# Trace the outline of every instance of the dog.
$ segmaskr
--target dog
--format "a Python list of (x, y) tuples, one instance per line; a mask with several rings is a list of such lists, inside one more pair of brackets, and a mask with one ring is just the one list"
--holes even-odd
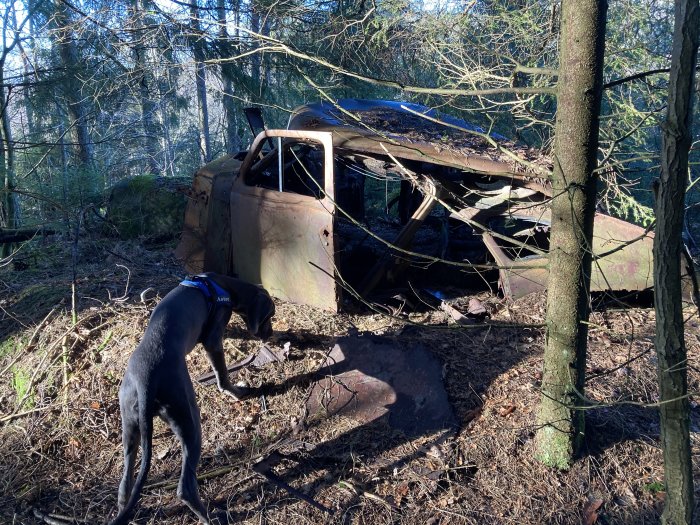
[[(143, 338), (130, 358), (119, 392), (124, 454), (124, 470), (118, 492), (118, 514), (110, 525), (125, 525), (136, 505), (147, 476), (152, 455), (153, 418), (157, 414), (166, 421), (180, 442), (182, 450), (182, 468), (177, 492), (178, 496), (197, 516), (202, 523), (209, 524), (207, 513), (198, 493), (196, 471), (201, 451), (201, 436), (200, 417), (192, 383), (187, 370), (185, 357), (199, 342), (203, 345), (214, 372), (219, 390), (237, 401), (252, 392), (233, 385), (228, 376), (223, 348), (223, 333), (234, 310), (243, 318), (250, 333), (264, 340), (272, 335), (272, 319), (275, 309), (269, 294), (262, 288), (236, 278), (210, 273), (206, 273), (189, 278), (167, 294), (154, 310)], [(135, 456), (140, 444), (142, 451), (140, 469), (134, 481)]]

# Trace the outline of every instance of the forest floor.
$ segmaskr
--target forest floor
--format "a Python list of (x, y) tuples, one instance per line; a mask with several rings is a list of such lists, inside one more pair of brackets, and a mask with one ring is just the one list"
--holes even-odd
[[(202, 499), (223, 523), (269, 524), (467, 524), (569, 524), (658, 523), (664, 497), (658, 413), (646, 405), (657, 401), (653, 308), (596, 311), (591, 320), (586, 395), (590, 398), (583, 455), (567, 473), (543, 467), (533, 456), (543, 352), (544, 296), (532, 295), (509, 304), (495, 297), (480, 296), (493, 321), (509, 322), (512, 326), (457, 327), (440, 311), (413, 312), (401, 318), (371, 313), (334, 314), (277, 301), (272, 350), (290, 343), (289, 359), (240, 372), (252, 386), (266, 386), (267, 395), (235, 404), (212, 387), (194, 383), (202, 418), (203, 453), (198, 471)], [(74, 295), (70, 246), (50, 240), (22, 250), (13, 264), (0, 269), (0, 522), (9, 524), (60, 523), (98, 524), (114, 516), (122, 459), (117, 392), (127, 359), (142, 335), (154, 304), (184, 277), (185, 272), (172, 255), (172, 245), (150, 245), (103, 239), (80, 244)], [(409, 438), (380, 421), (362, 425), (344, 415), (304, 423), (305, 403), (311, 392), (313, 373), (319, 369), (335, 338), (358, 332), (376, 333), (405, 347), (418, 342), (442, 361), (445, 386), (458, 423), (457, 429)], [(154, 431), (154, 461), (133, 522), (143, 524), (195, 524), (195, 516), (177, 499), (175, 487), (180, 467), (180, 449), (168, 427), (158, 420)], [(273, 471), (285, 481), (335, 512), (331, 516), (290, 495), (251, 470), (255, 458), (292, 449)], [(233, 315), (225, 343), (229, 364), (258, 351), (259, 342), (247, 337), (241, 318)], [(700, 389), (700, 325), (697, 315), (687, 309), (686, 340), (690, 357), (689, 376), (691, 392)], [(194, 350), (187, 363), (193, 378), (210, 371), (203, 350)], [(693, 455), (700, 453), (700, 410), (692, 401)], [(700, 464), (695, 464), (696, 487), (700, 487)]]

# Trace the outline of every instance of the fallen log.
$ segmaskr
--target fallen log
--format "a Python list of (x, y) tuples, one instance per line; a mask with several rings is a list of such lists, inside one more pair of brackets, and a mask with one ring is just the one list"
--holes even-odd
[(52, 230), (49, 230), (42, 227), (37, 228), (7, 229), (0, 229), (0, 244), (5, 244), (25, 241), (30, 239), (39, 234), (46, 235), (56, 233)]

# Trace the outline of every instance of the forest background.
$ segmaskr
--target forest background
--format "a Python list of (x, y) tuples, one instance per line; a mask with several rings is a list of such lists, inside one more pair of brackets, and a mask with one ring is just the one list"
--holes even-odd
[[(328, 98), (385, 98), (423, 103), (551, 154), (556, 103), (554, 92), (558, 62), (559, 2), (538, 0), (418, 1), (392, 0), (288, 1), (196, 0), (191, 2), (136, 0), (111, 2), (48, 0), (21, 0), (4, 3), (0, 83), (2, 87), (2, 136), (0, 228), (39, 227), (68, 230), (88, 205), (101, 206), (106, 189), (125, 177), (143, 174), (188, 177), (205, 162), (246, 147), (252, 139), (241, 108), (260, 105), (270, 126), (285, 126), (290, 111), (297, 105)], [(607, 27), (599, 161), (601, 209), (646, 226), (653, 219), (651, 182), (659, 172), (660, 124), (665, 113), (672, 37), (673, 3), (667, 0), (617, 0), (610, 2)], [(696, 135), (691, 151), (691, 184), (687, 193), (686, 242), (695, 253), (700, 189), (697, 185), (699, 143)], [(696, 96), (694, 110), (697, 123), (699, 107)]]
[[(284, 127), (291, 110), (302, 103), (338, 98), (382, 98), (418, 102), (516, 140), (553, 158), (562, 2), (537, 0), (491, 0), (408, 2), (401, 0), (344, 2), (119, 0), (110, 3), (62, 0), (6, 0), (1, 6), (3, 28), (0, 61), (0, 234), (23, 239), (42, 231), (64, 233), (73, 246), (71, 332), (89, 317), (78, 320), (75, 300), (77, 245), (87, 212), (104, 215), (107, 191), (122, 179), (145, 174), (186, 181), (205, 162), (246, 148), (252, 139), (242, 109), (260, 106), (270, 127)], [(598, 209), (646, 226), (653, 226), (652, 187), (660, 172), (663, 124), (667, 110), (674, 3), (668, 0), (610, 0), (608, 10), (598, 165)], [(80, 371), (103, 360), (116, 370), (126, 352), (110, 354), (111, 329), (97, 348), (69, 367), (71, 350), (90, 346), (108, 323), (101, 322), (77, 337), (69, 351), (65, 334), (54, 341), (63, 341), (60, 356), (65, 408), (69, 389), (94, 381)], [(42, 377), (43, 358), (29, 377), (31, 355), (20, 340), (9, 340), (4, 347), (14, 357), (4, 370), (12, 368), (17, 407), (4, 421), (50, 409), (50, 404), (19, 413), (24, 403), (35, 404), (33, 386)], [(658, 461), (623, 490), (604, 490), (623, 515), (646, 515), (658, 493)], [(698, 254), (700, 190), (698, 186), (700, 141), (696, 133), (691, 145), (684, 236), (691, 253)], [(85, 405), (105, 418), (104, 443), (116, 443), (113, 371), (107, 370), (100, 383), (106, 389)], [(643, 342), (654, 329), (602, 314), (608, 330), (619, 320), (619, 341)], [(65, 459), (96, 437), (89, 433), (81, 438), (71, 412), (67, 412)], [(457, 407), (464, 422), (488, 413), (483, 401), (501, 398), (480, 393)], [(450, 368), (472, 362), (478, 345), (449, 343)], [(612, 371), (625, 370), (634, 362), (644, 380), (644, 401), (655, 398), (648, 388), (650, 367), (635, 363), (650, 350), (620, 364), (603, 364)], [(526, 505), (535, 523), (544, 509), (566, 507), (528, 497)], [(491, 489), (508, 487), (502, 482), (479, 487), (488, 497), (475, 506), (485, 516), (493, 507)], [(68, 265), (48, 248), (40, 263), (55, 273)], [(460, 435), (465, 444), (453, 447), (454, 463), (461, 470), (464, 449), (484, 451)], [(0, 244), (0, 268), (24, 263), (9, 257), (13, 244)], [(37, 301), (24, 291), (11, 300), (16, 307), (26, 297), (33, 316), (41, 312)], [(590, 353), (598, 359), (622, 355), (606, 349), (612, 341), (593, 337), (606, 351)], [(10, 445), (9, 463), (23, 461), (25, 445)], [(486, 471), (493, 462), (486, 452), (469, 476)], [(464, 396), (464, 378), (450, 380), (455, 399)], [(51, 303), (51, 310), (26, 343), (27, 349), (58, 305)], [(698, 121), (700, 83), (696, 79), (693, 118)], [(34, 479), (26, 484), (19, 476), (4, 486), (42, 486)], [(585, 522), (598, 511), (576, 503)], [(650, 420), (639, 417), (636, 433), (645, 436)], [(635, 455), (618, 474), (624, 476), (640, 463)], [(505, 418), (517, 409), (509, 403), (495, 414)], [(39, 488), (27, 498), (54, 501)], [(509, 498), (505, 498), (495, 516), (511, 512)], [(12, 323), (23, 324), (21, 308), (13, 308)], [(58, 382), (36, 391), (51, 398)], [(541, 375), (519, 388), (536, 391)], [(48, 425), (46, 451), (57, 444)], [(635, 501), (644, 501), (645, 509), (623, 510)], [(577, 499), (560, 490), (558, 496), (569, 504)], [(470, 352), (469, 359), (456, 359), (457, 349)], [(114, 285), (114, 273), (97, 281)], [(528, 344), (541, 349), (541, 341), (530, 338)], [(116, 254), (123, 261), (143, 258)], [(612, 388), (609, 398), (623, 398)], [(13, 476), (24, 469), (4, 469)], [(541, 304), (529, 311), (539, 316)], [(262, 418), (258, 428), (271, 428)], [(512, 397), (512, 385), (502, 390)], [(516, 485), (521, 476), (508, 476)], [(14, 362), (28, 355), (26, 364)], [(11, 398), (0, 394), (0, 404)], [(111, 460), (100, 471), (109, 472)], [(299, 331), (290, 325), (288, 335)]]

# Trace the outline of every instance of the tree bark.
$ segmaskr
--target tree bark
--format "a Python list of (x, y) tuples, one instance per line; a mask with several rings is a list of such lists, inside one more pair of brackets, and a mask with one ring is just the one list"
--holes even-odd
[(545, 353), (537, 448), (537, 457), (547, 465), (568, 469), (578, 451), (583, 437), (584, 419), (580, 406), (584, 383), (587, 341), (587, 321), (589, 314), (590, 273), (592, 264), (591, 243), (595, 208), (596, 182), (593, 171), (596, 166), (600, 108), (603, 80), (602, 76), (607, 5), (606, 0), (563, 0), (562, 5), (562, 23), (560, 39), (560, 64), (555, 139), (551, 236), (550, 244)]
[(138, 97), (140, 104), (142, 125), (144, 134), (144, 144), (149, 172), (156, 175), (164, 174), (164, 170), (159, 142), (162, 133), (157, 121), (158, 109), (153, 93), (155, 82), (148, 66), (147, 59), (146, 33), (143, 27), (150, 25), (144, 21), (145, 13), (143, 0), (134, 0), (132, 7), (134, 22), (134, 39), (132, 45), (132, 55), (134, 59), (134, 73), (139, 85)]
[(198, 110), (200, 137), (200, 152), (202, 157), (202, 161), (207, 164), (211, 159), (211, 145), (209, 125), (208, 108), (206, 86), (206, 71), (204, 61), (205, 60), (203, 43), (204, 36), (201, 30), (198, 2), (195, 0), (190, 4), (191, 24), (193, 31), (192, 42), (195, 64), (195, 76), (196, 90), (198, 105)]
[(66, 101), (67, 110), (70, 121), (72, 142), (78, 159), (81, 183), (80, 188), (81, 201), (83, 197), (92, 198), (101, 191), (101, 185), (97, 182), (94, 170), (94, 163), (93, 146), (89, 131), (87, 119), (88, 112), (85, 101), (81, 95), (81, 87), (78, 72), (80, 62), (77, 47), (74, 39), (68, 7), (62, 0), (55, 0), (56, 43), (64, 70), (63, 91)]
[(66, 5), (60, 0), (56, 0), (56, 15), (55, 19), (58, 26), (57, 43), (61, 60), (65, 69), (64, 91), (67, 102), (67, 107), (71, 122), (73, 135), (78, 157), (83, 166), (91, 166), (93, 160), (92, 143), (90, 138), (86, 120), (87, 111), (80, 95), (81, 87), (78, 82), (76, 72), (79, 62), (78, 53), (73, 37)]
[[(5, 88), (0, 88), (1, 99), (0, 104), (0, 172), (2, 180), (2, 185), (0, 205), (0, 227), (7, 228), (16, 228), (19, 224), (19, 205), (17, 196), (14, 192), (14, 148), (8, 114), (9, 94), (7, 97)], [(12, 244), (6, 243), (0, 247), (0, 258), (6, 258), (12, 251)], [(4, 59), (0, 68), (0, 83), (4, 77)]]
[(700, 8), (697, 0), (676, 0), (675, 23), (666, 120), (662, 128), (661, 175), (656, 188), (656, 215), (657, 223), (653, 247), (656, 323), (655, 343), (658, 360), (657, 374), (659, 383), (661, 436), (664, 457), (666, 496), (662, 522), (669, 525), (691, 524), (693, 520), (693, 480), (689, 430), (690, 420), (689, 401), (687, 397), (687, 354), (685, 346), (681, 291), (682, 232), (685, 203), (685, 191), (688, 180), (688, 157), (692, 139), (692, 95), (700, 29)]
[[(7, 41), (8, 24), (11, 7), (7, 5), (3, 18), (3, 48), (0, 57), (0, 178), (2, 185), (0, 192), (0, 227), (9, 228), (16, 228), (19, 224), (19, 203), (16, 195), (13, 190), (15, 182), (14, 144), (9, 115), (10, 89), (5, 89), (5, 65), (12, 46), (17, 43), (17, 37), (13, 40), (9, 47)], [(0, 258), (6, 258), (11, 252), (12, 246), (7, 244), (0, 247)]]
[[(258, 97), (262, 96), (262, 64), (261, 57), (259, 52), (255, 52), (251, 58), (251, 74), (253, 94)], [(261, 20), (258, 6), (252, 3), (251, 10), (250, 27), (252, 32), (256, 34), (260, 34), (261, 24)], [(254, 40), (252, 44), (254, 48), (260, 47), (260, 42)], [(255, 39), (258, 37), (252, 37)]]
[[(223, 86), (222, 95), (222, 102), (225, 114), (226, 152), (230, 154), (235, 154), (238, 150), (240, 145), (237, 133), (237, 114), (234, 96), (233, 81), (234, 77), (232, 64), (225, 62), (221, 64), (221, 73)], [(224, 0), (217, 0), (217, 17), (219, 25), (219, 33), (220, 47), (222, 51), (222, 59), (230, 58), (231, 54), (231, 48), (229, 34), (226, 26), (227, 20)]]

